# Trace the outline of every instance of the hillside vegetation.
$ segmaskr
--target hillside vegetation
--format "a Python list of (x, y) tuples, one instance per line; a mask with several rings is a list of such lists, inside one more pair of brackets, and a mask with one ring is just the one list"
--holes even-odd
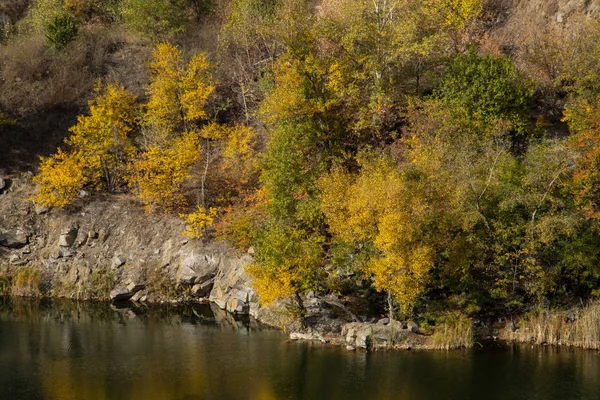
[(193, 238), (226, 239), (243, 250), (254, 249), (256, 262), (249, 268), (255, 288), (265, 304), (284, 298), (296, 299), (298, 314), (303, 315), (302, 295), (309, 292), (346, 294), (352, 309), (396, 319), (415, 316), (434, 324), (480, 316), (511, 315), (552, 307), (568, 307), (600, 296), (600, 28), (595, 1), (569, 8), (556, 1), (527, 26), (527, 13), (537, 13), (520, 2), (469, 0), (136, 0), (11, 0), (0, 6), (0, 167), (10, 171), (36, 167), (37, 205), (68, 209), (82, 192), (131, 193), (149, 213), (176, 213), (188, 223), (185, 234)]

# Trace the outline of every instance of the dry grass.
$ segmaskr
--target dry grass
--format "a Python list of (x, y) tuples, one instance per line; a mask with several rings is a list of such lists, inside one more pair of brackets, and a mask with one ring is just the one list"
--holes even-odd
[(519, 323), (516, 332), (508, 334), (510, 339), (519, 342), (527, 342), (539, 344), (561, 345), (566, 346), (590, 349), (600, 349), (600, 302), (593, 302), (586, 306), (578, 309), (567, 312), (551, 311), (541, 311), (523, 318)]
[(445, 315), (436, 326), (432, 338), (432, 344), (435, 349), (446, 350), (465, 348), (471, 348), (473, 345), (473, 325), (471, 320), (463, 314), (457, 313)]
[(41, 279), (41, 275), (40, 271), (34, 268), (22, 268), (17, 270), (11, 281), (11, 295), (25, 297), (40, 297), (41, 295), (40, 287)]
[(10, 289), (11, 291), (12, 278), (8, 273), (4, 272), (0, 272), (0, 296), (10, 295)]

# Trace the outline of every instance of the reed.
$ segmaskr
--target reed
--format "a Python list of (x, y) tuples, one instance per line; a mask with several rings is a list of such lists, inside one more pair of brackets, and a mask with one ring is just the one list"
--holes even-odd
[(436, 325), (431, 339), (434, 349), (447, 350), (463, 348), (471, 348), (474, 342), (473, 337), (473, 325), (471, 320), (463, 314), (459, 313), (453, 313), (442, 316)]
[(6, 296), (10, 295), (11, 288), (12, 284), (12, 276), (5, 272), (0, 272), (0, 296)]
[(508, 334), (509, 338), (514, 341), (540, 344), (559, 345), (590, 349), (600, 349), (600, 302), (593, 302), (583, 307), (568, 311), (558, 311), (544, 310), (530, 314), (519, 321), (516, 331)]
[(41, 295), (40, 287), (41, 279), (41, 275), (40, 271), (32, 267), (27, 267), (17, 270), (12, 279), (11, 286), (11, 295), (15, 296), (34, 297), (40, 297)]

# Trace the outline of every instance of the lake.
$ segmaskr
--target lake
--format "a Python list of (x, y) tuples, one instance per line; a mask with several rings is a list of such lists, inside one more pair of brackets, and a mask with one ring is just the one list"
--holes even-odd
[(497, 346), (450, 352), (418, 351), (348, 351), (344, 348), (314, 343), (289, 342), (283, 333), (262, 327), (251, 321), (237, 320), (209, 305), (128, 309), (119, 309), (103, 304), (62, 301), (39, 302), (0, 300), (0, 399), (75, 399), (79, 400), (108, 399), (394, 399), (520, 399), (533, 400), (598, 399), (600, 395), (600, 352), (527, 346)]

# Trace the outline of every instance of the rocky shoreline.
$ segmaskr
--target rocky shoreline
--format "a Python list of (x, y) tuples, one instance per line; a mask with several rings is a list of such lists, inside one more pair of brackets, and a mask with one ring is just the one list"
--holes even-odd
[[(77, 204), (69, 210), (52, 210), (36, 207), (28, 198), (36, 191), (28, 173), (17, 177), (3, 178), (0, 192), (0, 295), (97, 300), (114, 303), (127, 309), (127, 301), (135, 307), (153, 304), (211, 303), (226, 314), (236, 316), (247, 316), (260, 323), (286, 331), (291, 340), (308, 340), (344, 346), (348, 349), (439, 349), (462, 347), (437, 344), (433, 334), (411, 321), (405, 322), (355, 315), (347, 308), (348, 302), (334, 293), (318, 296), (311, 292), (302, 297), (305, 313), (302, 323), (293, 315), (291, 304), (281, 301), (267, 308), (260, 305), (245, 267), (254, 261), (252, 248), (243, 253), (223, 242), (194, 240), (182, 236), (185, 223), (175, 216), (147, 214), (129, 196), (119, 195), (91, 198), (83, 191)], [(519, 335), (515, 322), (503, 320), (480, 322), (474, 321), (471, 334), (477, 341), (490, 340), (543, 343), (546, 339), (532, 340), (526, 335)], [(6, 276), (15, 278), (9, 286)], [(563, 344), (570, 345), (568, 339)]]
[(145, 304), (209, 302), (234, 315), (247, 315), (261, 323), (284, 330), (294, 340), (315, 340), (357, 348), (432, 348), (429, 337), (420, 332), (416, 324), (354, 316), (344, 307), (344, 301), (333, 294), (322, 297), (309, 293), (303, 299), (306, 312), (303, 324), (294, 318), (287, 303), (282, 301), (268, 308), (260, 305), (245, 267), (253, 262), (253, 249), (243, 254), (223, 242), (192, 240), (181, 235), (185, 224), (176, 216), (145, 214), (128, 196), (110, 196), (89, 200), (87, 193), (81, 192), (79, 203), (69, 210), (52, 210), (36, 207), (29, 199), (35, 189), (26, 175), (4, 180), (5, 186), (0, 196), (0, 273), (6, 276), (16, 276), (20, 270), (39, 277), (38, 290), (30, 286), (15, 283), (8, 294), (19, 296), (36, 296)]

